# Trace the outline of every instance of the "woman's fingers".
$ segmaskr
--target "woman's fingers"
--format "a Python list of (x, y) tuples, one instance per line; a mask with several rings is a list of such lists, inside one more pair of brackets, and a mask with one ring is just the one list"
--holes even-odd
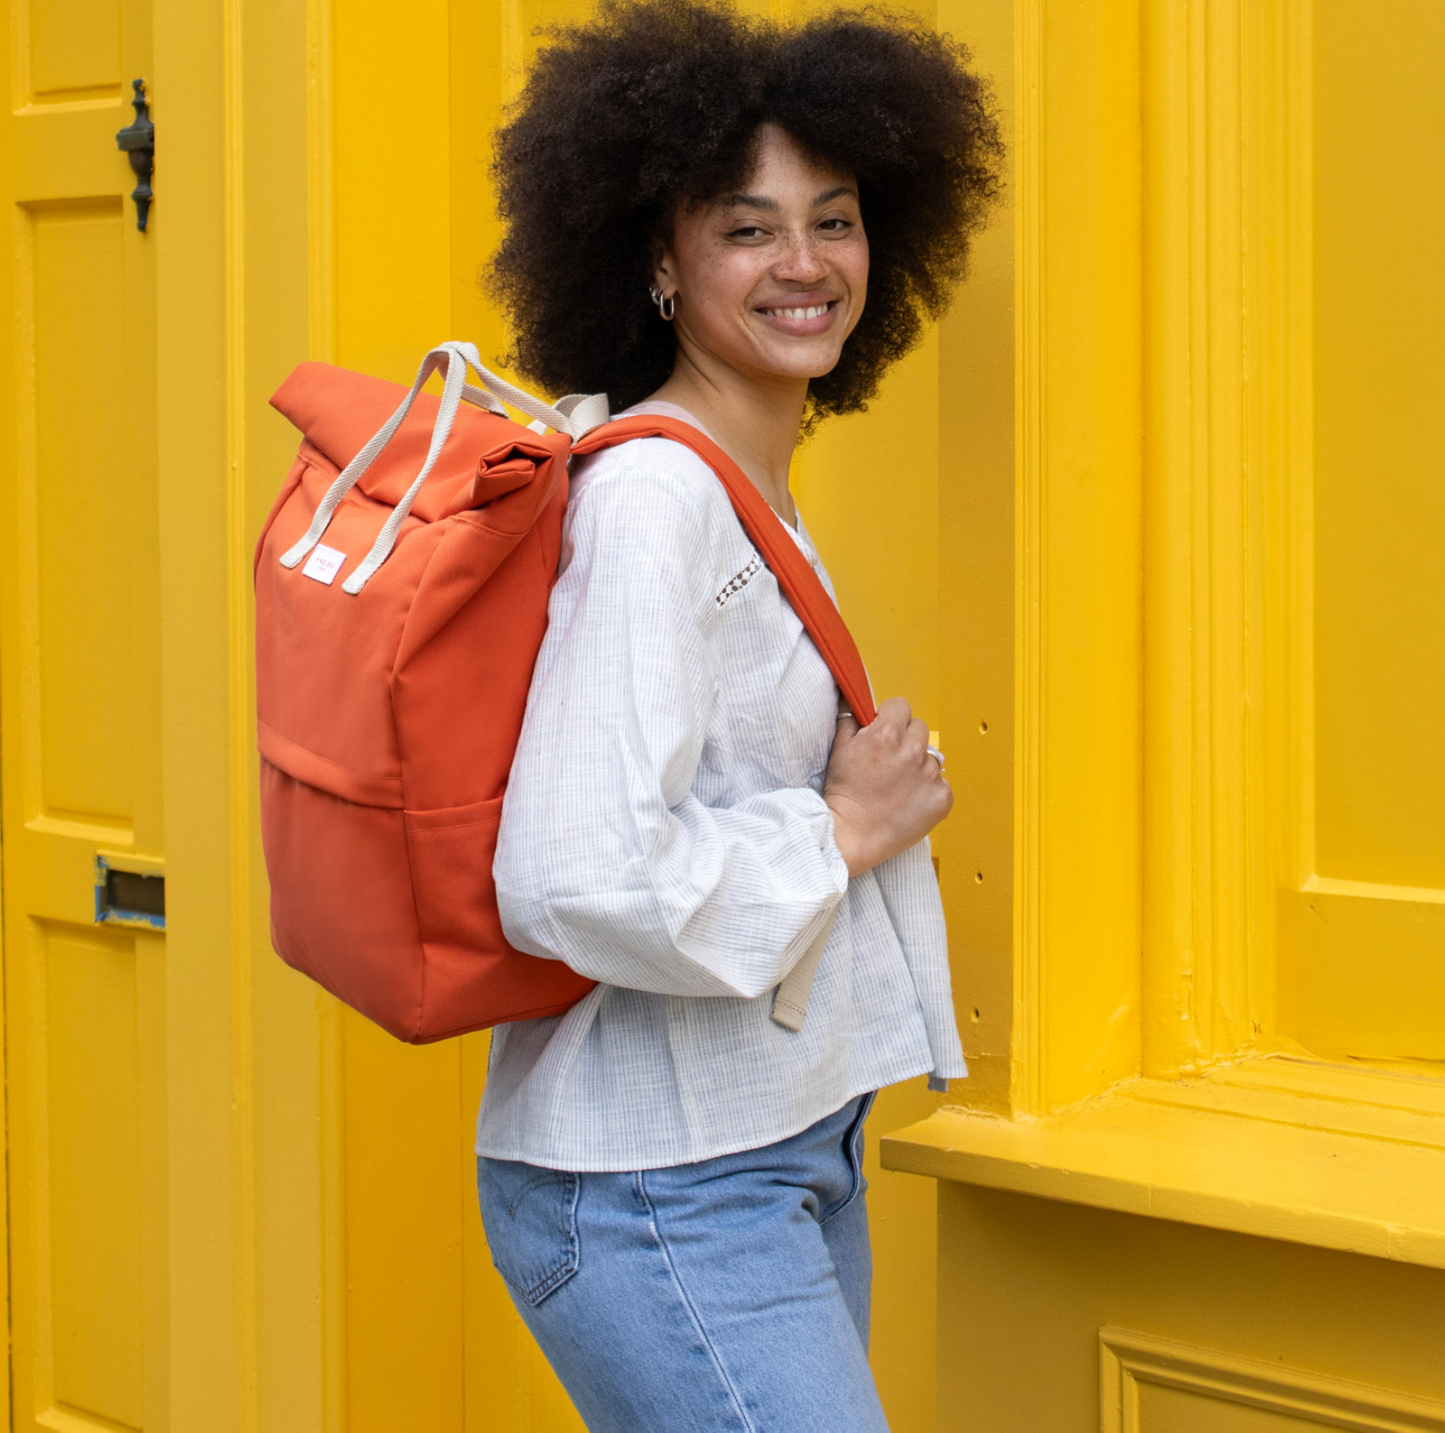
[(915, 717), (907, 700), (892, 697), (880, 704), (875, 721), (862, 730), (848, 714), (840, 716), (825, 783), (825, 797), (835, 817), (835, 837), (853, 875), (914, 844), (948, 814), (954, 796), (929, 748), (929, 730), (925, 721)]
[(887, 699), (878, 706), (874, 726), (881, 724), (883, 729), (896, 726), (905, 729), (913, 718), (910, 704), (904, 698), (894, 697)]
[(926, 722), (919, 718), (915, 718), (908, 723), (908, 743), (910, 754), (926, 755), (928, 750), (930, 730)]

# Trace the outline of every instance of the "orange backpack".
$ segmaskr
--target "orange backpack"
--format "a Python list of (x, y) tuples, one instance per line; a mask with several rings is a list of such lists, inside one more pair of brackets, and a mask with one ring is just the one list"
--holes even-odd
[[(298, 457), (263, 527), (255, 557), (258, 729), (263, 847), (270, 881), (272, 943), (283, 959), (401, 1039), (418, 1044), (501, 1023), (564, 1012), (594, 985), (561, 963), (513, 950), (503, 937), (491, 874), (500, 811), (559, 557), (568, 457), (643, 436), (667, 436), (695, 450), (718, 473), (741, 521), (828, 662), (853, 712), (866, 723), (874, 711), (861, 660), (836, 608), (775, 513), (724, 452), (689, 424), (649, 416), (607, 422), (605, 397), (572, 396), (551, 408), (486, 372), (471, 344), (448, 343), (428, 354), (411, 389), (322, 363), (301, 363), (270, 400), (304, 434)], [(447, 377), (441, 399), (420, 392), (428, 376), (444, 363)], [(535, 419), (526, 427), (507, 416), (498, 396)], [(482, 376), (485, 390), (466, 383), (468, 363)]]

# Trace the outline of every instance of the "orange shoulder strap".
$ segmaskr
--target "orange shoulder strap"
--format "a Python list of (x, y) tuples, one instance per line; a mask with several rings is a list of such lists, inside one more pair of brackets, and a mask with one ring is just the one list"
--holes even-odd
[(829, 667), (849, 707), (862, 726), (871, 723), (875, 714), (871, 690), (858, 649), (834, 602), (776, 513), (734, 461), (714, 441), (686, 422), (661, 416), (640, 415), (613, 421), (594, 429), (572, 446), (573, 455), (585, 455), (639, 437), (665, 437), (687, 446), (712, 467), (727, 493), (738, 518), (760, 552)]

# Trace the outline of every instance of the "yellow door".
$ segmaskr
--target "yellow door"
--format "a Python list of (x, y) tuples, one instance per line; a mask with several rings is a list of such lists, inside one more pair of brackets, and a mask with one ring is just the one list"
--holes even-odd
[(0, 29), (12, 90), (0, 149), (7, 213), (0, 227), (0, 312), (15, 315), (15, 337), (0, 345), (0, 571), (6, 1083), (13, 1428), (70, 1431), (165, 1426), (163, 958), (155, 458), (154, 234), (139, 233), (129, 193), (135, 180), (114, 135), (133, 120), (130, 81), (151, 73), (149, 0), (71, 0), (65, 5), (6, 6)]
[[(421, 1048), (405, 1047), (352, 1011), (340, 1020), (344, 1370), (345, 1433), (504, 1433), (581, 1433), (581, 1421), (516, 1313), (488, 1255), (476, 1203), (473, 1127), (485, 1072), (488, 1036), (482, 1033)], [(419, 0), (401, 31), (381, 0), (342, 0), (335, 6), (335, 362), (408, 382), (421, 353), (444, 337), (476, 338), (488, 354), (501, 347), (498, 318), (478, 300), (475, 275), (492, 237), (482, 155), (509, 82), (514, 85), (524, 37), (541, 20), (564, 18), (565, 7)], [(376, 97), (400, 89), (408, 93), (408, 123), (376, 130)], [(385, 176), (401, 167), (410, 175), (405, 224), (394, 223), (395, 201)]]

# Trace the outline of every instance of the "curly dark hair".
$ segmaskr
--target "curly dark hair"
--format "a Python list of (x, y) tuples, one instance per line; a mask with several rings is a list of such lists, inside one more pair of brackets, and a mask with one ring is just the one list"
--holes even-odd
[(494, 173), (505, 237), (490, 266), (491, 288), (511, 317), (515, 344), (509, 363), (553, 392), (607, 392), (615, 412), (656, 391), (672, 371), (676, 349), (672, 329), (658, 319), (649, 298), (657, 252), (679, 203), (705, 201), (737, 187), (748, 173), (759, 126), (774, 121), (818, 159), (855, 176), (871, 255), (867, 304), (833, 371), (810, 382), (807, 427), (825, 416), (863, 410), (886, 369), (918, 341), (926, 320), (940, 316), (965, 271), (970, 241), (1000, 189), (1003, 149), (992, 96), (961, 44), (915, 20), (875, 8), (835, 11), (792, 27), (746, 18), (717, 0), (603, 0), (594, 20), (550, 30), (523, 92), (498, 133)]

